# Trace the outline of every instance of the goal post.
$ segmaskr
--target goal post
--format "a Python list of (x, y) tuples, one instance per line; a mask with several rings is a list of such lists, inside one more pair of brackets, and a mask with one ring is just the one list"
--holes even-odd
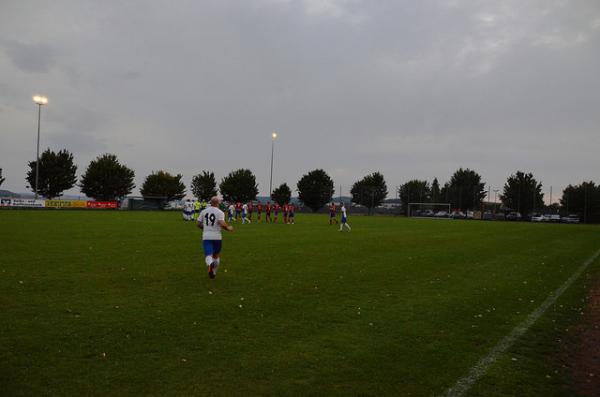
[(415, 202), (413, 203), (408, 203), (407, 214), (408, 217), (414, 217), (425, 216), (423, 217), (431, 216), (440, 211), (445, 211), (449, 214), (451, 211), (451, 203), (421, 203)]

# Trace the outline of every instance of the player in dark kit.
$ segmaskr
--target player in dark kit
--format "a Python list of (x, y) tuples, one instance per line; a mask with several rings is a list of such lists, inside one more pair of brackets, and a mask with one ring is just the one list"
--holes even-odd
[(330, 216), (329, 219), (329, 224), (332, 225), (334, 221), (337, 225), (338, 223), (338, 221), (336, 217), (336, 207), (334, 202), (331, 202), (330, 206), (329, 207)]
[(271, 215), (272, 207), (270, 202), (269, 201), (266, 205), (265, 210), (266, 212), (265, 221), (268, 223), (272, 222)]
[(263, 207), (261, 203), (259, 202), (256, 207), (257, 209), (257, 219), (259, 223), (261, 219), (261, 217)]
[(283, 223), (286, 224), (288, 223), (288, 205), (289, 204), (285, 203), (282, 208), (283, 218)]
[(242, 204), (240, 202), (236, 202), (235, 207), (235, 218), (236, 220), (240, 218), (241, 213), (242, 209)]

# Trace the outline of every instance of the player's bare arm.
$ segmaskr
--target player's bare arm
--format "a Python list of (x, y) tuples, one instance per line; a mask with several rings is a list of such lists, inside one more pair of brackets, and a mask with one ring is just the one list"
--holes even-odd
[(229, 231), (232, 232), (234, 230), (233, 227), (227, 224), (226, 221), (220, 219), (219, 224), (223, 230)]

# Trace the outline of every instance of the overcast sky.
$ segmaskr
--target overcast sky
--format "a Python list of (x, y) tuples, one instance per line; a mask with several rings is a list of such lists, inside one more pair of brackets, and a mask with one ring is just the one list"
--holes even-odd
[(345, 195), (356, 178), (375, 171), (383, 172), (392, 198), (396, 186), (412, 178), (447, 180), (457, 167), (474, 168), (493, 189), (502, 186), (508, 175), (518, 170), (530, 171), (543, 182), (547, 200), (552, 185), (555, 201), (564, 185), (600, 178), (600, 0), (422, 0), (361, 0), (67, 1), (1, 0), (0, 5), (0, 165), (7, 180), (1, 189), (25, 192), (26, 162), (35, 158), (37, 112), (30, 96), (39, 92), (48, 96), (50, 103), (42, 111), (42, 148), (72, 150), (81, 174), (91, 159), (108, 151), (135, 170), (137, 187), (153, 169), (183, 174), (187, 186), (194, 174), (205, 169), (214, 171), (219, 179), (236, 168), (250, 168), (257, 176), (261, 194), (268, 193), (272, 130), (276, 132), (274, 186), (286, 181), (293, 189), (301, 175), (314, 168), (325, 168)]

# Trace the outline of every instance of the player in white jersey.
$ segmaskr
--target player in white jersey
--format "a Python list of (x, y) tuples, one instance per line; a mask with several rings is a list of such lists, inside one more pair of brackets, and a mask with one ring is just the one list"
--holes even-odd
[(220, 201), (217, 197), (213, 197), (210, 202), (210, 206), (200, 212), (197, 222), (198, 227), (203, 229), (203, 246), (205, 257), (206, 266), (208, 267), (208, 276), (215, 279), (220, 262), (220, 255), (222, 247), (222, 237), (221, 230), (233, 231), (233, 227), (228, 225), (225, 221), (225, 215), (219, 208)]
[(235, 221), (234, 214), (235, 210), (235, 206), (232, 204), (230, 204), (227, 210), (228, 210), (228, 221), (230, 222)]
[(245, 202), (242, 207), (242, 224), (249, 223), (251, 223), (250, 219), (248, 217), (248, 206)]
[(347, 215), (345, 206), (342, 202), (341, 212), (341, 216), (340, 227), (339, 231), (341, 232), (342, 231), (344, 226), (347, 227), (348, 231), (352, 230), (351, 229), (351, 228), (347, 221)]
[(194, 203), (190, 200), (189, 199), (184, 202), (183, 207), (183, 218), (186, 222), (187, 221), (193, 220), (194, 210)]

